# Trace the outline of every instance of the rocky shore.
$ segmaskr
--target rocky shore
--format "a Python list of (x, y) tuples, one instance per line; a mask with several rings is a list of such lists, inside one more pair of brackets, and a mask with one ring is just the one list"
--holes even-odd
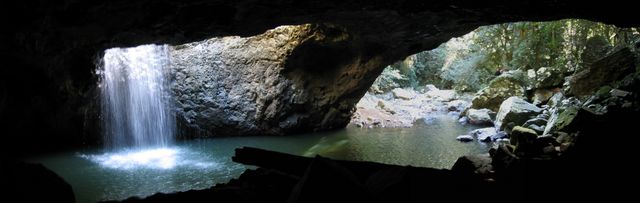
[(412, 88), (397, 88), (385, 93), (378, 94), (367, 92), (356, 106), (356, 110), (350, 122), (350, 125), (363, 128), (385, 128), (412, 127), (415, 123), (434, 115), (441, 115), (445, 114), (457, 117), (465, 109), (470, 105), (472, 95), (465, 93), (460, 93), (453, 90), (441, 90), (432, 85), (427, 85), (421, 90), (415, 90)]

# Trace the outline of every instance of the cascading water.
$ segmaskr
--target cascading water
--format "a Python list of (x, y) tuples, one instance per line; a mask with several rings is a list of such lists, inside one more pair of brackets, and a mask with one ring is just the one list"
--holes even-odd
[(169, 49), (167, 45), (143, 45), (138, 47), (128, 48), (114, 48), (106, 50), (104, 56), (102, 70), (100, 70), (101, 79), (100, 83), (105, 142), (109, 147), (114, 149), (128, 147), (138, 148), (151, 147), (166, 147), (173, 139), (176, 127), (175, 118), (170, 110), (171, 100), (166, 88), (168, 83), (164, 73), (169, 71)]

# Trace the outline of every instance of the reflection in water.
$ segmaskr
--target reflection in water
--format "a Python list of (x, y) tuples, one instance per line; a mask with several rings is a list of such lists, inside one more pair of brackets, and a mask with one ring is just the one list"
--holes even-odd
[(340, 130), (294, 136), (274, 137), (231, 137), (177, 142), (174, 147), (143, 150), (128, 150), (112, 152), (106, 152), (99, 150), (91, 150), (50, 155), (34, 158), (28, 161), (42, 163), (57, 173), (72, 185), (78, 202), (96, 202), (102, 200), (124, 199), (133, 196), (148, 196), (158, 192), (164, 193), (194, 189), (204, 189), (238, 176), (248, 167), (231, 161), (235, 148), (246, 146), (255, 147), (287, 153), (308, 156), (320, 155), (336, 159), (378, 162), (392, 164), (439, 168), (450, 168), (459, 156), (486, 152), (487, 146), (477, 142), (463, 143), (456, 141), (455, 137), (478, 127), (459, 125), (455, 117), (443, 116), (430, 119), (428, 123), (411, 128), (387, 129), (371, 129), (349, 128)]

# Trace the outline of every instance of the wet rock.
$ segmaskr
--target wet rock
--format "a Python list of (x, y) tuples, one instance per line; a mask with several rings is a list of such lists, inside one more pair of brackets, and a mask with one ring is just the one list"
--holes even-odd
[(463, 142), (469, 142), (474, 140), (473, 136), (469, 135), (459, 135), (461, 136), (457, 136), (456, 139), (457, 140)]
[(495, 142), (499, 140), (501, 140), (507, 138), (508, 138), (508, 134), (504, 131), (500, 131), (495, 134), (496, 135), (491, 136), (491, 139)]
[(492, 141), (492, 137), (496, 135), (496, 128), (492, 127), (487, 127), (489, 128), (483, 128), (470, 131), (469, 134), (476, 137), (478, 141), (485, 142), (490, 142)]
[(527, 102), (521, 98), (513, 96), (507, 99), (501, 105), (495, 121), (495, 125), (498, 130), (503, 130), (505, 124), (512, 122), (516, 125), (522, 125), (528, 120), (540, 113), (542, 110), (534, 105)]
[(458, 123), (463, 124), (463, 125), (468, 123), (468, 118), (466, 117), (462, 117), (458, 119)]
[(524, 96), (524, 91), (523, 82), (519, 78), (508, 75), (501, 75), (491, 81), (487, 87), (480, 90), (476, 94), (472, 101), (472, 104), (470, 108), (477, 109), (481, 109), (485, 108), (489, 109), (493, 111), (498, 111), (502, 102), (510, 97), (515, 96)]
[(391, 91), (394, 97), (399, 99), (410, 100), (416, 97), (416, 95), (415, 91), (401, 88), (396, 88)]
[(491, 114), (495, 114), (496, 113), (488, 109), (468, 109), (467, 114), (469, 124), (470, 123), (476, 125), (493, 125), (493, 121), (491, 117)]
[(629, 48), (623, 48), (606, 56), (594, 62), (583, 70), (575, 74), (570, 81), (570, 88), (569, 92), (574, 95), (587, 95), (596, 91), (599, 87), (610, 84), (615, 81), (619, 80), (636, 70), (635, 69), (635, 59), (633, 54)]

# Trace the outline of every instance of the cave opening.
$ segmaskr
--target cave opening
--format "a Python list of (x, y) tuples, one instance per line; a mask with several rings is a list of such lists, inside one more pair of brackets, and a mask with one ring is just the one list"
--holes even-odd
[[(436, 4), (427, 9), (421, 5), (384, 8), (376, 1), (364, 9), (351, 5), (339, 9), (330, 3), (315, 6), (293, 5), (281, 15), (274, 16), (270, 4), (253, 7), (231, 3), (161, 3), (131, 17), (131, 22), (112, 23), (137, 10), (125, 4), (116, 6), (70, 3), (63, 7), (35, 4), (52, 8), (41, 14), (35, 13), (9, 34), (2, 33), (3, 40), (7, 39), (0, 56), (21, 68), (1, 70), (0, 101), (1, 128), (14, 131), (3, 144), (3, 184), (18, 186), (15, 194), (36, 194), (46, 190), (53, 199), (68, 195), (40, 182), (32, 185), (44, 187), (27, 192), (19, 177), (33, 172), (10, 167), (38, 167), (55, 172), (64, 187), (57, 186), (78, 203), (114, 200), (141, 201), (223, 199), (304, 202), (311, 199), (331, 201), (344, 194), (351, 201), (374, 199), (417, 201), (415, 190), (443, 195), (465, 186), (482, 186), (472, 194), (505, 190), (509, 199), (521, 197), (546, 181), (565, 180), (573, 184), (584, 177), (571, 172), (586, 167), (594, 160), (605, 160), (588, 170), (609, 173), (620, 169), (610, 167), (625, 156), (609, 158), (620, 150), (629, 155), (628, 147), (602, 146), (600, 135), (622, 134), (634, 122), (621, 118), (638, 113), (638, 28), (638, 23), (616, 15), (612, 17), (594, 17), (589, 7), (568, 8), (565, 2), (536, 14), (521, 10), (504, 10), (518, 5), (490, 6)], [(568, 17), (600, 20), (622, 26), (618, 27), (581, 20), (509, 23), (477, 28), (482, 25), (525, 20), (554, 20)], [(93, 74), (96, 54), (118, 58)], [(165, 75), (146, 74), (149, 78), (130, 76), (132, 72), (159, 72), (141, 67), (156, 63)], [(164, 59), (150, 55), (126, 56), (141, 44)], [(4, 156), (41, 165), (5, 164)], [(199, 11), (221, 8), (226, 11), (204, 16)], [(546, 8), (547, 1), (528, 6)], [(15, 75), (34, 75), (24, 81)], [(161, 19), (148, 17), (166, 13)], [(274, 18), (255, 19), (263, 14)], [(415, 182), (434, 184), (415, 186)], [(111, 75), (121, 79), (105, 79)]]
[[(523, 156), (557, 157), (573, 145), (577, 131), (566, 129), (567, 121), (550, 121), (579, 106), (581, 102), (593, 102), (589, 94), (576, 98), (569, 92), (571, 77), (590, 68), (592, 63), (634, 45), (640, 36), (636, 28), (624, 29), (588, 21), (570, 19), (561, 21), (512, 23), (484, 26), (458, 38), (454, 38), (432, 50), (421, 52), (388, 66), (364, 87), (364, 96), (349, 99), (358, 101), (346, 128), (278, 137), (251, 136), (236, 137), (228, 135), (263, 135), (264, 125), (278, 120), (275, 134), (290, 134), (285, 128), (304, 124), (309, 107), (299, 104), (323, 102), (300, 97), (305, 94), (326, 95), (353, 91), (317, 79), (305, 80), (298, 73), (317, 72), (327, 68), (320, 78), (349, 76), (348, 82), (367, 79), (352, 69), (367, 68), (366, 62), (346, 60), (356, 57), (352, 52), (329, 67), (320, 67), (315, 63), (311, 69), (296, 70), (306, 61), (326, 60), (336, 54), (336, 46), (342, 49), (349, 36), (329, 26), (331, 40), (323, 37), (326, 27), (310, 25), (282, 26), (256, 36), (246, 37), (222, 37), (178, 45), (146, 45), (130, 48), (117, 48), (106, 50), (96, 73), (101, 76), (99, 83), (106, 150), (94, 148), (32, 159), (53, 169), (73, 185), (79, 202), (124, 199), (133, 196), (147, 196), (156, 193), (207, 188), (236, 178), (248, 168), (229, 160), (236, 148), (250, 146), (309, 157), (319, 155), (339, 160), (368, 161), (388, 164), (449, 169), (461, 166), (460, 156), (483, 163), (490, 159), (489, 151), (500, 147), (533, 148), (513, 140), (516, 134), (535, 135), (548, 142), (538, 151), (506, 151)], [(633, 94), (628, 91), (609, 86), (618, 81), (609, 80), (606, 94)], [(295, 114), (268, 115), (272, 105)], [(305, 56), (301, 59), (293, 56), (294, 63), (287, 61), (286, 53)], [(302, 37), (308, 37), (300, 42), (303, 46), (291, 46), (291, 41)], [(84, 175), (99, 176), (99, 180), (86, 183)], [(274, 99), (272, 95), (285, 95), (289, 103)], [(481, 174), (491, 176), (492, 170), (484, 168)], [(624, 95), (618, 103), (627, 104), (629, 100)], [(108, 178), (128, 174), (127, 178)], [(172, 141), (174, 132), (180, 141)], [(614, 80), (620, 80), (628, 75), (622, 75)], [(226, 128), (243, 130), (231, 132)], [(323, 109), (322, 115), (332, 112)], [(334, 98), (336, 103), (341, 103), (340, 98)]]

